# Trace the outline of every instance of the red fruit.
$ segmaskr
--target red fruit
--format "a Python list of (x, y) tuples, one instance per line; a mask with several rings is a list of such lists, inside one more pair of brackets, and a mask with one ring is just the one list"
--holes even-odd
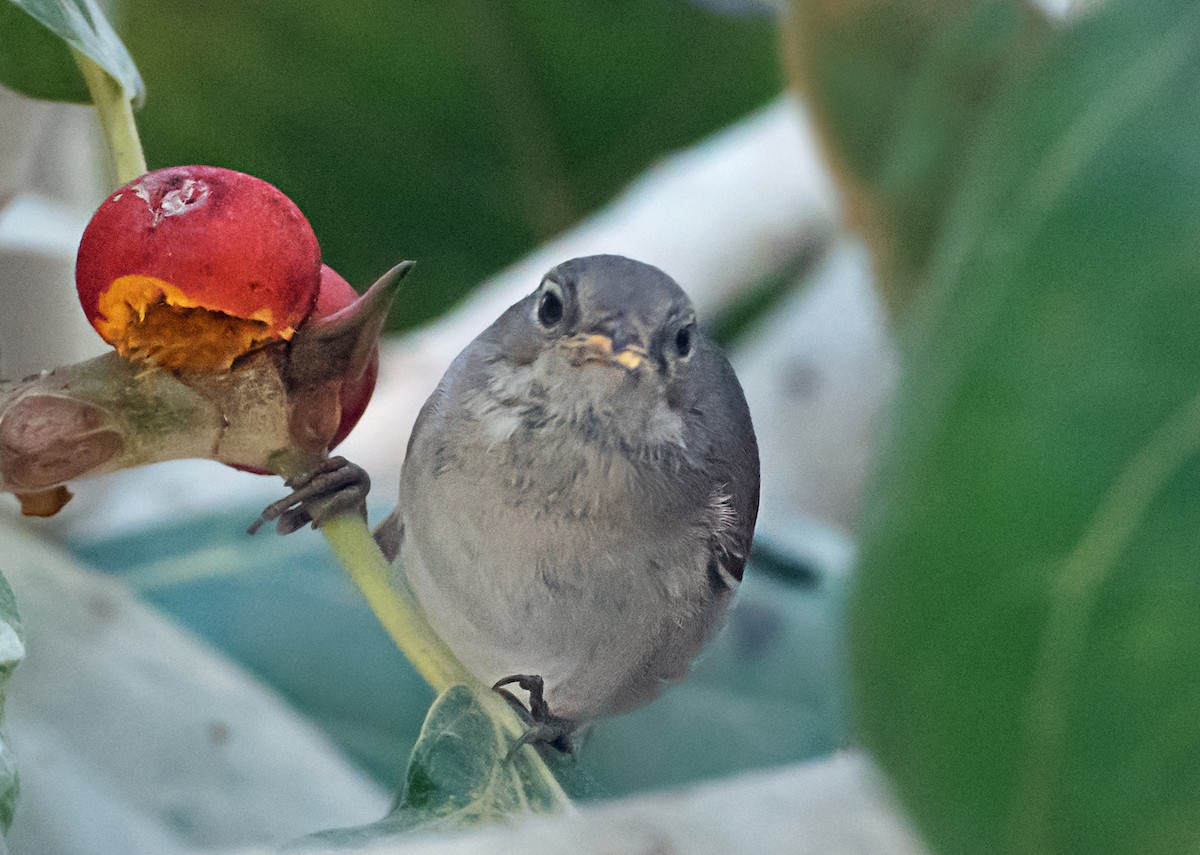
[(76, 266), (77, 289), (85, 314), (101, 336), (125, 356), (184, 371), (223, 371), (239, 356), (271, 342), (289, 339), (315, 305), (320, 273), (320, 252), (316, 237), (301, 211), (280, 191), (266, 182), (239, 172), (208, 166), (181, 166), (154, 171), (131, 182), (110, 195), (95, 213), (82, 238)]

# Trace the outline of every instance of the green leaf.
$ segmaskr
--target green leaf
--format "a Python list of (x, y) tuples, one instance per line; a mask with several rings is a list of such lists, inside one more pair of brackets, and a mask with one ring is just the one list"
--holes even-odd
[(66, 44), (49, 30), (15, 5), (0, 0), (0, 75), (0, 82), (12, 89), (35, 98), (86, 103), (90, 101), (89, 92)]
[(0, 83), (32, 97), (86, 103), (91, 99), (71, 53), (72, 48), (91, 58), (119, 83), (129, 99), (139, 104), (144, 98), (144, 84), (130, 55), (94, 0), (0, 0)]
[(883, 294), (893, 310), (907, 308), (965, 161), (975, 145), (979, 124), (992, 107), (997, 90), (1036, 59), (1048, 33), (1044, 21), (1028, 4), (1005, 0), (925, 0), (793, 0), (787, 56), (794, 81), (804, 92), (816, 116), (842, 186), (851, 224), (867, 238), (882, 277)]
[(571, 804), (557, 781), (527, 748), (517, 753), (511, 760), (506, 757), (514, 741), (491, 712), (501, 700), (485, 688), (459, 685), (446, 690), (432, 705), (411, 756), (401, 796), (390, 814), (378, 822), (359, 828), (328, 831), (305, 839), (302, 843), (351, 847), (368, 842), (378, 842), (417, 831), (446, 831), (475, 827), (522, 814), (557, 812)]
[[(25, 655), (20, 619), (13, 593), (6, 580), (0, 575), (0, 718), (3, 714), (8, 680)], [(19, 782), (15, 762), (6, 739), (0, 738), (0, 829), (7, 831), (12, 822), (19, 792)]]
[[(772, 99), (781, 89), (774, 22), (767, 16), (726, 18), (681, 0), (576, 0), (472, 3), (473, 15), (451, 14), (438, 2), (291, 0), (285, 3), (122, 0), (123, 36), (156, 94), (137, 117), (152, 168), (181, 163), (226, 163), (276, 184), (300, 206), (321, 238), (322, 258), (355, 285), (364, 285), (403, 256), (438, 260), (420, 269), (422, 288), (404, 288), (391, 315), (393, 329), (421, 326), (458, 304), (472, 288), (613, 198), (637, 175), (674, 151), (688, 147)], [(397, 33), (420, 33), (399, 51)], [(381, 181), (404, 192), (376, 194)], [(180, 61), (182, 32), (192, 61)]]
[(1200, 136), (1200, 6), (1189, 0), (1112, 0), (1060, 34), (1021, 82), (1008, 90), (981, 131), (981, 143), (962, 177), (904, 338), (905, 372), (894, 421), (866, 517), (862, 560), (851, 614), (851, 653), (861, 730), (935, 850), (959, 853), (1170, 853), (1194, 850), (1200, 835), (1200, 492), (1200, 178), (1195, 145)]
[(409, 762), (405, 788), (391, 819), (404, 827), (464, 828), (492, 822), (499, 818), (527, 812), (549, 812), (564, 808), (568, 803), (556, 781), (545, 776), (543, 766), (527, 751), (521, 751), (510, 760), (505, 759), (514, 741), (491, 716), (478, 693), (489, 690), (457, 685), (446, 691), (433, 705)]

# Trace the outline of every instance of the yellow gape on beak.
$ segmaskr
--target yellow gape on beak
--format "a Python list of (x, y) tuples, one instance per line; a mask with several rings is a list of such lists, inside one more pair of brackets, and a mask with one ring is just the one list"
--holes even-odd
[(579, 334), (564, 339), (564, 343), (573, 351), (573, 362), (578, 365), (587, 362), (601, 362), (615, 364), (631, 372), (641, 367), (648, 357), (647, 351), (639, 345), (631, 345), (618, 352), (614, 352), (612, 339), (604, 334)]
[(631, 346), (615, 356), (615, 361), (630, 371), (636, 370), (642, 363), (645, 359), (645, 351), (641, 348), (637, 346)]

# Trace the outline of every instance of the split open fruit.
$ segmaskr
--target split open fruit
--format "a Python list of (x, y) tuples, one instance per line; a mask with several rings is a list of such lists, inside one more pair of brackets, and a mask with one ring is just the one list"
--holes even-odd
[[(343, 278), (321, 262), (319, 246), (310, 225), (295, 204), (269, 183), (239, 172), (208, 166), (179, 166), (148, 173), (117, 190), (98, 208), (84, 233), (77, 258), (76, 283), (81, 304), (90, 323), (126, 360), (171, 371), (178, 379), (218, 403), (228, 424), (237, 424), (250, 397), (230, 392), (248, 381), (267, 390), (274, 380), (254, 372), (265, 370), (283, 384), (290, 438), (296, 449), (323, 453), (343, 440), (362, 415), (373, 393), (378, 367), (377, 341), (368, 353), (343, 345), (300, 346), (306, 335), (314, 342), (327, 342), (329, 326), (320, 323), (337, 314), (348, 343), (374, 322), (366, 304)], [(261, 463), (225, 462), (262, 472)]]
[(76, 282), (81, 305), (94, 328), (124, 356), (174, 371), (227, 371), (235, 359), (263, 345), (290, 338), (316, 304), (320, 277), (320, 248), (311, 226), (295, 204), (269, 182), (238, 172), (210, 166), (178, 166), (147, 173), (114, 192), (102, 203), (83, 234), (77, 260)]

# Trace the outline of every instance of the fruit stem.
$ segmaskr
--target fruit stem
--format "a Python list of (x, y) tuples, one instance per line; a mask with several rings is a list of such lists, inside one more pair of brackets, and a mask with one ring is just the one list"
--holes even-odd
[(107, 146), (116, 187), (120, 186), (147, 172), (147, 166), (133, 114), (131, 102), (120, 83), (99, 65), (83, 53), (72, 50), (75, 60), (80, 69), (99, 115)]
[(475, 680), (458, 661), (429, 625), (400, 574), (392, 574), (386, 559), (373, 538), (364, 520), (356, 514), (345, 514), (324, 523), (320, 529), (351, 579), (361, 591), (375, 615), (403, 653), (421, 675), (439, 694), (454, 685), (473, 684)]

